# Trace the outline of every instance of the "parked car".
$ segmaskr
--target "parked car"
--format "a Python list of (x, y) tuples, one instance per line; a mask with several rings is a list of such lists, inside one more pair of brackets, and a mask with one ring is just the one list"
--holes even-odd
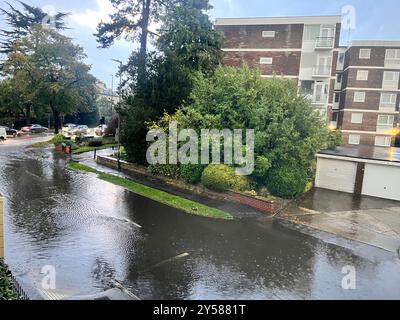
[(67, 123), (69, 124), (64, 124), (64, 126), (62, 128), (62, 133), (67, 134), (72, 134), (73, 130), (77, 127), (75, 126), (77, 125), (73, 124)]
[(9, 136), (16, 137), (18, 135), (18, 131), (14, 129), (8, 127), (0, 126), (0, 128), (4, 128), (6, 131), (6, 135)]
[(7, 139), (7, 135), (6, 130), (5, 128), (0, 127), (0, 141), (3, 141)]
[(88, 126), (84, 125), (80, 125), (76, 127), (72, 130), (72, 131), (74, 135), (85, 135), (90, 133), (90, 128), (89, 130)]
[(99, 125), (95, 130), (96, 135), (99, 136), (104, 136), (106, 132), (107, 128), (107, 125)]
[(37, 124), (33, 124), (33, 125), (26, 126), (22, 128), (21, 127), (21, 131), (30, 133), (34, 134), (39, 133), (43, 133), (48, 131), (48, 128), (42, 126)]

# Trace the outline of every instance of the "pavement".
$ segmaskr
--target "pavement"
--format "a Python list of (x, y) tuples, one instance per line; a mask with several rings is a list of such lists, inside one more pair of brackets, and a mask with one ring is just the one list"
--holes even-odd
[(286, 220), (296, 224), (305, 226), (337, 235), (341, 237), (370, 245), (392, 252), (400, 254), (400, 202), (364, 196), (359, 197), (344, 193), (321, 189), (314, 189), (281, 212), (278, 218)]

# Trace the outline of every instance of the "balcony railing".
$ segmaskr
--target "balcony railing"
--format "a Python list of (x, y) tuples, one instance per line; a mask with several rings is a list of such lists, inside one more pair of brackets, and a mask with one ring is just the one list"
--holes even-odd
[(316, 40), (315, 49), (318, 50), (326, 50), (333, 49), (334, 47), (335, 38), (333, 37), (318, 37)]
[(304, 96), (308, 98), (311, 102), (312, 104), (317, 105), (323, 105), (327, 104), (328, 99), (328, 95), (325, 94), (321, 95), (305, 94)]
[(400, 69), (400, 59), (386, 59), (385, 62), (385, 67), (388, 68)]
[(394, 129), (393, 126), (394, 125), (377, 125), (376, 130), (377, 133), (388, 133), (388, 134)]
[(395, 112), (396, 108), (396, 104), (394, 103), (381, 103), (379, 107), (379, 111), (386, 112)]
[(331, 66), (323, 65), (316, 65), (318, 66), (314, 66), (313, 71), (313, 76), (316, 77), (329, 77), (331, 74)]

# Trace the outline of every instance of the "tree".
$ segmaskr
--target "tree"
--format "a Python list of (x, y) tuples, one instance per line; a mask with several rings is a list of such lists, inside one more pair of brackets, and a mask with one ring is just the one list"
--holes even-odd
[(18, 1), (22, 6), (22, 10), (19, 10), (10, 4), (8, 4), (8, 10), (0, 8), (0, 12), (5, 18), (6, 23), (10, 29), (4, 29), (0, 30), (0, 35), (2, 35), (3, 39), (0, 43), (0, 53), (4, 53), (7, 54), (11, 52), (14, 43), (23, 37), (28, 36), (32, 27), (39, 24), (53, 27), (57, 30), (62, 30), (67, 29), (64, 20), (68, 15), (68, 13), (57, 12), (54, 16), (50, 16), (39, 7), (31, 6), (23, 2)]
[(138, 69), (139, 79), (144, 79), (146, 62), (147, 47), (149, 32), (149, 24), (159, 22), (160, 16), (164, 11), (166, 6), (175, 1), (171, 0), (110, 0), (117, 12), (111, 15), (110, 14), (111, 22), (106, 23), (102, 22), (98, 25), (97, 32), (95, 35), (102, 48), (107, 48), (113, 45), (114, 41), (122, 36), (126, 39), (134, 41), (139, 39)]
[[(174, 119), (178, 121), (181, 128), (191, 128), (200, 132), (201, 129), (255, 129), (255, 171), (252, 176), (259, 186), (267, 184), (267, 173), (272, 169), (284, 166), (293, 166), (300, 167), (310, 172), (314, 162), (316, 152), (327, 147), (332, 142), (329, 131), (322, 117), (306, 98), (298, 96), (296, 83), (291, 81), (277, 78), (266, 80), (261, 78), (259, 71), (252, 70), (247, 67), (241, 68), (224, 67), (220, 66), (211, 77), (198, 72), (195, 77), (193, 90), (190, 96), (190, 101), (186, 104), (175, 114)], [(162, 118), (158, 123), (158, 127), (165, 127), (166, 122)], [(168, 114), (163, 118), (170, 118)]]
[(95, 78), (89, 74), (90, 67), (82, 61), (86, 57), (82, 48), (73, 44), (71, 40), (53, 30), (38, 25), (31, 28), (30, 34), (15, 43), (13, 52), (9, 54), (4, 64), (3, 72), (8, 78), (13, 79), (21, 78), (24, 83), (31, 83), (23, 92), (25, 98), (30, 96), (32, 104), (36, 106), (36, 111), (51, 112), (54, 118), (54, 124), (56, 135), (61, 127), (61, 115), (75, 113), (81, 111), (92, 111), (96, 99)]
[(128, 75), (129, 83), (124, 84), (125, 98), (119, 109), (123, 121), (121, 137), (130, 161), (145, 163), (147, 144), (145, 140), (147, 129), (146, 123), (157, 120), (164, 112), (172, 113), (184, 103), (188, 98), (192, 89), (192, 77), (195, 71), (201, 71), (210, 75), (222, 59), (219, 37), (214, 31), (210, 19), (203, 11), (209, 7), (207, 0), (194, 1), (176, 1), (176, 6), (168, 7), (162, 19), (163, 24), (157, 46), (158, 51), (146, 54), (145, 75), (145, 81), (139, 83), (138, 78), (140, 63), (139, 53), (133, 52), (127, 64), (121, 71)]
[(96, 102), (99, 115), (100, 118), (104, 117), (106, 123), (110, 121), (114, 113), (113, 108), (113, 103), (111, 98), (109, 99), (108, 99), (105, 97), (101, 97)]

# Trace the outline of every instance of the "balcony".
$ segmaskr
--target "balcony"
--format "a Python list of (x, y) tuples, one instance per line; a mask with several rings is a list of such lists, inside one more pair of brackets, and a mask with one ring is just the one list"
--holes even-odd
[(313, 77), (320, 78), (325, 78), (330, 77), (331, 73), (331, 66), (323, 65), (316, 65), (318, 66), (314, 66), (313, 71)]
[(400, 69), (400, 59), (386, 59), (385, 62), (385, 68)]
[(389, 112), (389, 113), (397, 111), (396, 110), (396, 104), (394, 103), (381, 103), (379, 107), (379, 111), (384, 112)]
[(377, 133), (387, 134), (391, 134), (394, 128), (393, 125), (377, 125), (376, 130)]
[(331, 50), (334, 48), (335, 38), (333, 37), (318, 37), (316, 40), (315, 46), (315, 50)]

